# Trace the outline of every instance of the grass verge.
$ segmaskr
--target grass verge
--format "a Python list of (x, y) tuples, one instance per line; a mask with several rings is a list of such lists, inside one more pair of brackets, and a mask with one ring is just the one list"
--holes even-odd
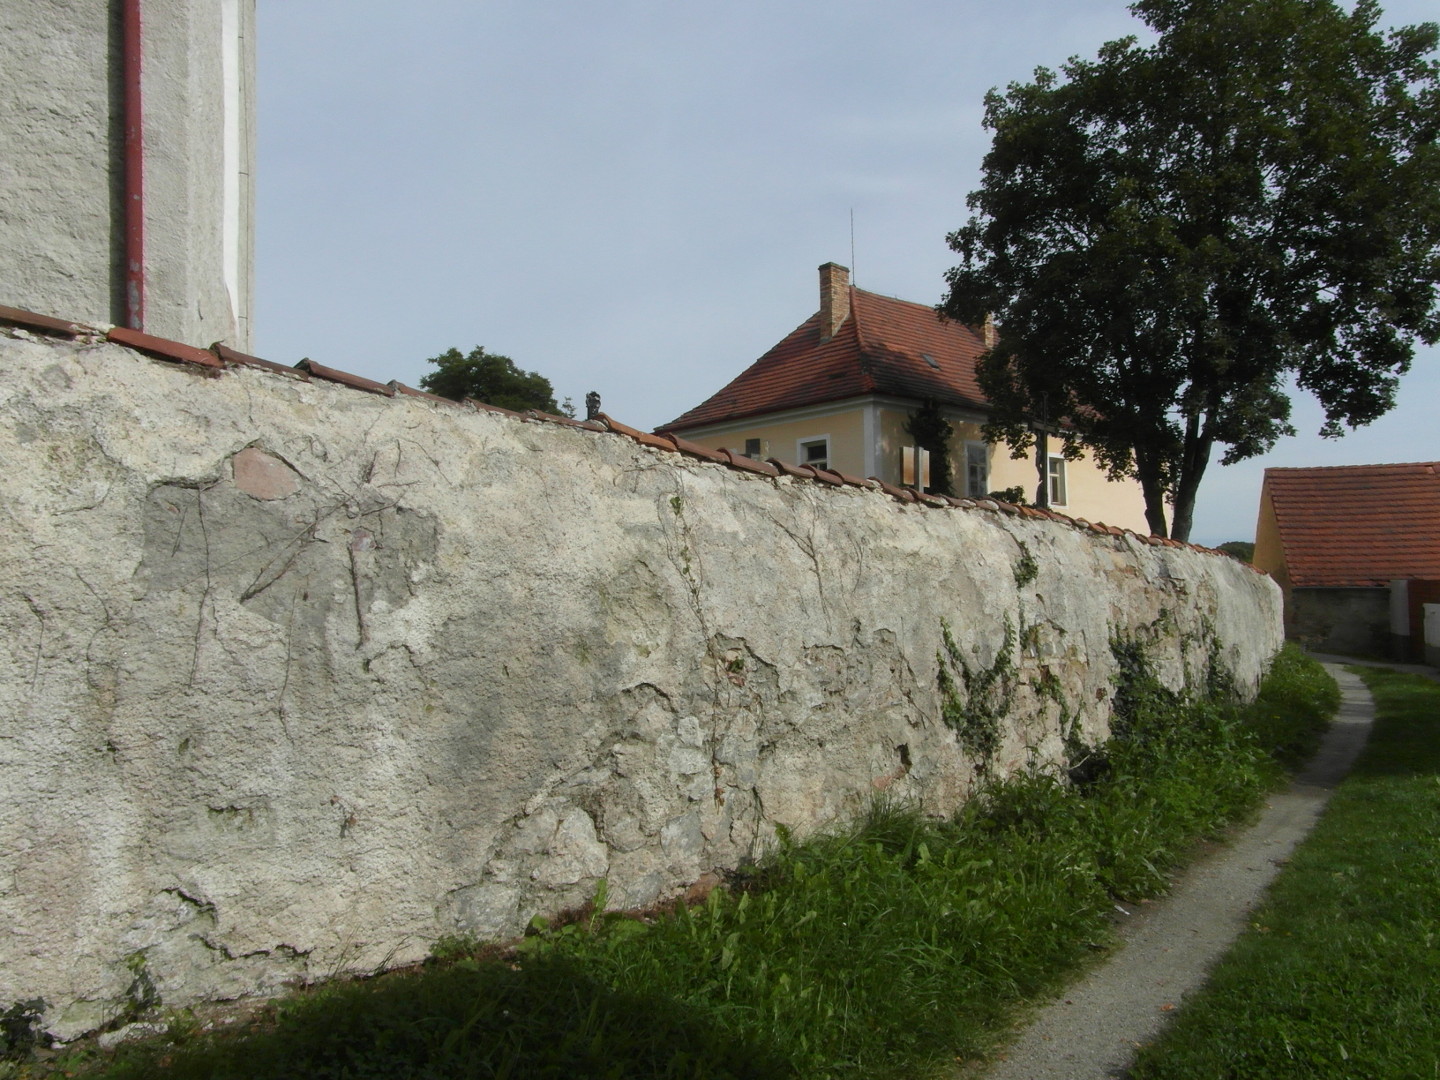
[(1358, 670), (1375, 697), (1377, 717), (1366, 751), (1334, 795), (1322, 819), (1279, 876), (1251, 926), (1217, 968), (1205, 989), (1186, 1003), (1173, 1028), (1140, 1056), (1132, 1075), (1143, 1080), (1240, 1080), (1289, 1076), (1383, 1080), (1440, 1076), (1440, 783), (1440, 685), (1419, 676), (1374, 669)]
[(1157, 893), (1190, 846), (1248, 812), (1277, 775), (1274, 754), (1289, 754), (1323, 723), (1335, 698), (1333, 683), (1296, 651), (1281, 654), (1259, 702), (1246, 709), (1170, 694), (1152, 677), (1142, 651), (1127, 647), (1113, 738), (1063, 779), (1036, 773), (995, 785), (951, 821), (928, 821), (912, 808), (881, 803), (849, 831), (790, 844), (698, 905), (643, 919), (603, 911), (603, 891), (588, 916), (535, 934), (504, 954), (455, 948), (425, 970), (330, 986), (274, 1004), (259, 1029), (241, 1036), (185, 1033), (147, 1045), (124, 1046), (96, 1074), (111, 1077), (627, 1077), (919, 1077), (941, 1075), (992, 1047), (1019, 1005), (1051, 988), (1106, 945), (1112, 899)]

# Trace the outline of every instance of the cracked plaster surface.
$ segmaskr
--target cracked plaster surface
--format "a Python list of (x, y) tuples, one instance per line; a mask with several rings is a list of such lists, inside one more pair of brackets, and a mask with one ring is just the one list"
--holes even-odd
[[(942, 626), (975, 664), (993, 664), (1011, 626), (1016, 669), (991, 770), (1057, 765), (1067, 732), (1094, 743), (1108, 733), (1112, 634), (1144, 635), (1171, 686), (1201, 677), (1213, 625), (1224, 666), (1250, 687), (1279, 641), (1279, 599), (1272, 583), (1231, 560), (987, 513), (904, 506), (877, 493), (760, 478), (640, 447), (629, 440), (238, 370), (211, 379), (107, 345), (52, 343), (0, 335), (0, 534), (7, 554), (0, 573), (0, 781), (0, 1002), (43, 996), (51, 1029), (68, 1036), (120, 1014), (140, 963), (165, 1004), (270, 992), (286, 982), (420, 958), (441, 934), (514, 935), (534, 916), (582, 904), (605, 877), (612, 907), (643, 906), (763, 853), (781, 824), (799, 836), (855, 814), (880, 790), (944, 815), (962, 803), (976, 783), (976, 755), (940, 717)], [(1038, 570), (1022, 588), (1013, 569), (1027, 551)]]

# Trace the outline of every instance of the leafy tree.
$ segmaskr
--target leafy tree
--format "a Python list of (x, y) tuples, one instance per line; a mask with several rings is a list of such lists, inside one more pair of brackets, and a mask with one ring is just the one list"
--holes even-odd
[(1433, 344), (1440, 336), (1436, 283), (1440, 280), (1440, 81), (1434, 23), (1377, 33), (1378, 5), (1360, 0), (1349, 14), (1330, 0), (1138, 0), (1130, 9), (1159, 34), (1150, 46), (1129, 38), (1105, 44), (1094, 61), (1072, 58), (1058, 75), (1041, 67), (1034, 81), (987, 94), (985, 124), (995, 132), (969, 222), (947, 239), (963, 262), (949, 272), (944, 314), (973, 323), (994, 312), (1000, 340), (980, 362), (980, 382), (998, 410), (986, 434), (1019, 452), (1034, 442), (1031, 419), (1045, 394), (1070, 452), (1087, 445), (1111, 476), (1139, 478), (1152, 531), (1166, 536), (1166, 502), (1173, 502), (1173, 537), (1188, 539), (1196, 493), (1213, 448), (1224, 447), (1223, 465), (1257, 456), (1291, 433), (1287, 378), (1316, 396), (1325, 410), (1324, 436), (1374, 420), (1391, 408), (1417, 339)]
[(1228, 541), (1219, 545), (1217, 550), (1222, 551), (1244, 562), (1253, 562), (1255, 544), (1253, 542), (1241, 541)]
[(454, 347), (428, 361), (437, 368), (420, 379), (420, 388), (455, 401), (470, 397), (485, 403), (516, 411), (531, 409), (554, 414), (559, 410), (550, 380), (537, 373), (520, 370), (509, 357), (485, 352), (484, 346), (476, 346), (466, 355)]
[(931, 494), (953, 495), (953, 479), (949, 448), (951, 433), (950, 423), (944, 416), (938, 401), (933, 398), (926, 398), (919, 409), (909, 415), (904, 425), (905, 432), (915, 439), (917, 445), (930, 452), (930, 483), (927, 489)]

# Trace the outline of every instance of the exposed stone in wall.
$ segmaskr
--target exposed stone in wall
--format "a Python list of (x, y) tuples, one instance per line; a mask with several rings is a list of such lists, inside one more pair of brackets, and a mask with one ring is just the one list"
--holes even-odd
[[(0, 925), (0, 1003), (43, 995), (53, 1029), (66, 1035), (104, 1023), (149, 986), (167, 1004), (274, 990), (286, 981), (416, 959), (443, 933), (514, 934), (534, 915), (584, 903), (604, 877), (613, 906), (642, 906), (762, 853), (781, 824), (801, 835), (857, 812), (880, 790), (945, 815), (965, 801), (983, 766), (997, 773), (1063, 761), (1067, 734), (1094, 743), (1107, 734), (1112, 634), (1144, 637), (1172, 686), (1203, 677), (1213, 625), (1225, 668), (1251, 687), (1280, 639), (1278, 590), (1235, 560), (993, 512), (902, 504), (877, 491), (758, 476), (645, 447), (619, 435), (534, 423), (242, 368), (211, 376), (104, 344), (43, 342), (0, 330), (0, 631)], [(980, 755), (944, 719), (941, 668), (956, 686), (1008, 656), (1015, 669), (994, 691), (1002, 712), (992, 755)]]

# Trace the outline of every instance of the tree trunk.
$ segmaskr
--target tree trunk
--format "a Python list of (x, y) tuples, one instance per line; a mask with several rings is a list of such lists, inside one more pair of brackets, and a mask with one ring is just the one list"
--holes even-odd
[(1165, 490), (1154, 467), (1137, 458), (1137, 474), (1140, 481), (1145, 502), (1145, 511), (1147, 523), (1152, 535), (1163, 538), (1167, 536), (1167, 530), (1165, 514)]
[(1207, 455), (1185, 469), (1176, 486), (1171, 536), (1175, 539), (1188, 542), (1191, 529), (1195, 501), (1200, 481), (1203, 476), (1208, 457), (1208, 451)]
[(1048, 432), (1042, 427), (1037, 434), (1036, 453), (1039, 481), (1034, 505), (1043, 509), (1049, 509), (1050, 505), (1049, 495), (1048, 470)]
[(1214, 440), (1212, 433), (1213, 427), (1210, 414), (1207, 414), (1202, 425), (1193, 421), (1188, 426), (1182, 453), (1181, 470), (1175, 487), (1171, 534), (1174, 539), (1188, 542), (1192, 526), (1194, 506), (1200, 484), (1207, 467)]
[(1172, 528), (1172, 538), (1187, 543), (1192, 524), (1194, 496), (1193, 491), (1186, 499), (1177, 494), (1174, 510)]

